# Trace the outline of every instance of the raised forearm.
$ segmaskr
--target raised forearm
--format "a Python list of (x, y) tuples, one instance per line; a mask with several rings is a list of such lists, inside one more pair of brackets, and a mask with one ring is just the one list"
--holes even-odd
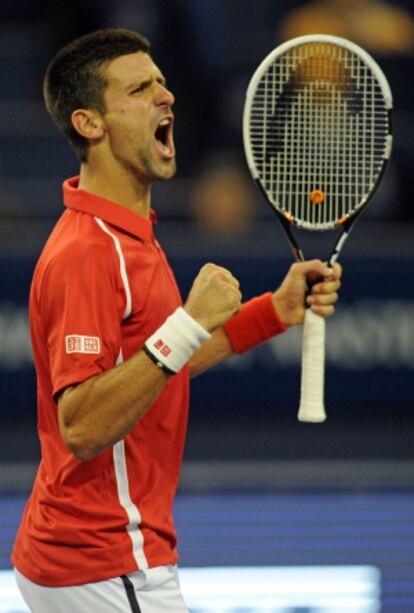
[[(65, 390), (58, 400), (60, 430), (65, 443), (78, 459), (89, 460), (124, 438), (143, 416), (156, 399), (168, 379), (168, 375), (154, 365), (143, 352), (139, 352), (121, 365)], [(196, 376), (231, 355), (232, 351), (230, 344), (223, 330), (218, 328), (211, 337), (192, 357), (189, 362), (191, 376)]]
[(143, 352), (139, 352), (121, 365), (85, 381), (74, 387), (67, 388), (59, 398), (58, 403), (60, 429), (64, 442), (77, 458), (88, 461), (126, 436), (153, 403), (168, 379), (168, 375), (154, 365)]
[(189, 361), (190, 373), (190, 377), (195, 377), (229, 357), (233, 352), (230, 342), (223, 328), (218, 328), (213, 333), (211, 338), (196, 352), (193, 355)]
[[(153, 403), (170, 375), (156, 365), (144, 352), (140, 351), (121, 365), (65, 390), (58, 400), (60, 429), (64, 442), (77, 458), (85, 460), (91, 459), (123, 438), (135, 425)], [(179, 372), (189, 358), (210, 336), (209, 331), (218, 328), (240, 309), (241, 296), (237, 282), (227, 270), (208, 263), (202, 268), (193, 285), (184, 309), (178, 308), (146, 342), (146, 349), (150, 356), (169, 373)], [(220, 342), (213, 345), (215, 359), (211, 360), (211, 349), (194, 361), (199, 372), (223, 358), (223, 354), (232, 352), (222, 337)], [(166, 339), (168, 340), (167, 353), (162, 351)]]

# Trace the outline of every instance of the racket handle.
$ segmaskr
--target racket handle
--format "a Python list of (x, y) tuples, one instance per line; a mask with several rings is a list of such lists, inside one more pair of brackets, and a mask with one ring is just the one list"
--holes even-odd
[(322, 422), (326, 419), (326, 415), (324, 405), (324, 377), (325, 355), (325, 320), (308, 308), (306, 311), (303, 329), (302, 363), (301, 384), (301, 395), (298, 416), (298, 421), (315, 423)]

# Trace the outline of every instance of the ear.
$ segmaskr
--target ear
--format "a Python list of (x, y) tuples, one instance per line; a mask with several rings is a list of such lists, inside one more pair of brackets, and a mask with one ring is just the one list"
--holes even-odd
[(85, 139), (95, 141), (100, 139), (105, 133), (103, 119), (100, 114), (96, 111), (88, 109), (77, 109), (72, 113), (71, 118), (72, 124), (75, 130)]

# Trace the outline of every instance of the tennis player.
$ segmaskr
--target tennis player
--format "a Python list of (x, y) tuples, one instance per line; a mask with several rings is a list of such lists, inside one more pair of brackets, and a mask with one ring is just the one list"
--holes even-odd
[(320, 316), (332, 315), (340, 283), (341, 267), (329, 269), (318, 260), (292, 265), (280, 287), (242, 305), (239, 283), (228, 270), (209, 262), (200, 271), (183, 306), (172, 271), (152, 229), (156, 217), (151, 208), (151, 183), (172, 178), (176, 170), (173, 130), (173, 97), (162, 73), (150, 56), (149, 43), (140, 35), (124, 29), (106, 29), (81, 37), (58, 52), (47, 69), (44, 90), (47, 109), (80, 158), (80, 175), (63, 182), (64, 211), (46, 243), (34, 273), (30, 298), (30, 321), (38, 390), (38, 426), (41, 448), (41, 461), (15, 542), (12, 559), (19, 588), (32, 613), (136, 613), (187, 612), (178, 582), (176, 540), (172, 511), (186, 434), (190, 378), (233, 354), (245, 351), (304, 321), (306, 283), (319, 278), (306, 302)]

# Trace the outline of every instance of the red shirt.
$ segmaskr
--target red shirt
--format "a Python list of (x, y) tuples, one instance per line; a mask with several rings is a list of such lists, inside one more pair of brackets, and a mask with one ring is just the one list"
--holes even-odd
[(64, 201), (67, 208), (58, 221), (46, 244), (35, 269), (30, 296), (30, 324), (37, 379), (38, 411), (38, 429), (41, 446), (41, 460), (32, 492), (23, 515), (12, 555), (13, 564), (33, 582), (48, 586), (61, 586), (95, 582), (144, 568), (177, 562), (176, 538), (172, 517), (172, 506), (179, 476), (187, 424), (189, 379), (188, 366), (170, 379), (152, 406), (126, 438), (88, 462), (79, 461), (65, 446), (60, 435), (55, 397), (60, 390), (110, 369), (139, 350), (145, 341), (181, 303), (178, 288), (165, 256), (153, 235), (152, 222), (123, 207), (77, 188), (78, 177), (64, 182)]

